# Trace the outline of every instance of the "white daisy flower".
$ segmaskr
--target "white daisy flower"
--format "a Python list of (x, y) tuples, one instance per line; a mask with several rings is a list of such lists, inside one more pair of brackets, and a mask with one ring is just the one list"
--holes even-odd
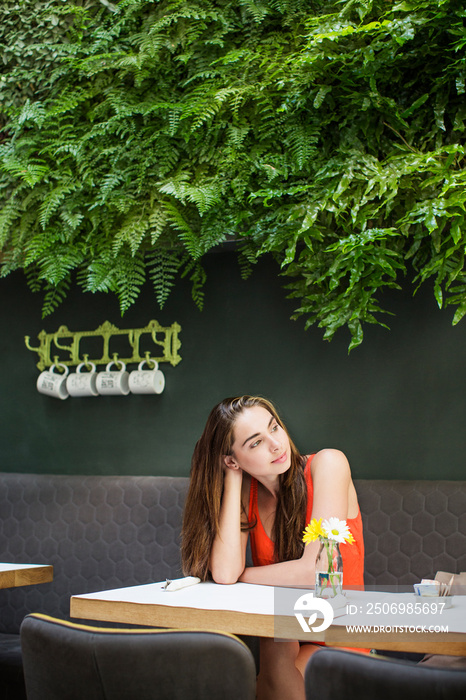
[(340, 520), (335, 517), (330, 517), (330, 518), (322, 522), (322, 529), (328, 538), (337, 542), (342, 543), (347, 541), (351, 541), (352, 537), (351, 533), (347, 525), (345, 520)]

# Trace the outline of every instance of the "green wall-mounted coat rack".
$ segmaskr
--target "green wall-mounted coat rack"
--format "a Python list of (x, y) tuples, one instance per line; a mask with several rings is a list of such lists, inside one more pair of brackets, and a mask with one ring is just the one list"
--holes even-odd
[[(40, 342), (38, 348), (30, 345), (30, 336), (25, 336), (25, 344), (28, 349), (38, 353), (39, 359), (37, 365), (38, 369), (43, 370), (57, 363), (70, 366), (77, 365), (82, 362), (103, 365), (116, 360), (126, 363), (137, 363), (147, 358), (149, 354), (151, 358), (159, 363), (168, 362), (175, 366), (180, 362), (181, 358), (178, 353), (181, 343), (178, 337), (181, 327), (175, 322), (169, 327), (163, 327), (155, 320), (151, 320), (145, 327), (134, 329), (119, 329), (107, 320), (94, 331), (71, 331), (65, 326), (60, 326), (55, 333), (47, 333), (43, 330), (37, 335)], [(102, 356), (95, 358), (89, 359), (89, 353), (80, 355), (80, 343), (82, 338), (101, 337), (102, 341)], [(121, 357), (116, 353), (110, 351), (110, 341), (113, 336), (127, 336), (128, 346), (128, 356)], [(141, 336), (148, 334), (156, 347), (155, 351), (146, 351), (141, 357), (140, 350)], [(69, 358), (62, 359), (59, 355), (50, 356), (54, 348), (69, 353)]]

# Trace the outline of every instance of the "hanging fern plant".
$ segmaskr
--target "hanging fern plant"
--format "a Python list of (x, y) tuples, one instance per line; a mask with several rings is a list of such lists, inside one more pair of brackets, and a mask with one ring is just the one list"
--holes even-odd
[(327, 340), (342, 326), (350, 328), (352, 348), (362, 341), (364, 322), (381, 323), (380, 291), (398, 286), (408, 270), (417, 285), (432, 278), (438, 305), (456, 305), (455, 324), (466, 314), (464, 146), (466, 65), (463, 4), (453, 0), (411, 0), (398, 5), (380, 1), (325, 2), (302, 0), (152, 0), (67, 2), (26, 0), (20, 5), (6, 2), (0, 9), (0, 35), (7, 50), (0, 79), (1, 114), (0, 235), (3, 275), (22, 267), (32, 287), (45, 292), (44, 314), (53, 312), (75, 280), (86, 291), (116, 293), (123, 313), (135, 301), (147, 277), (152, 281), (158, 303), (162, 306), (179, 277), (190, 277), (195, 303), (203, 307), (203, 255), (226, 241), (236, 241), (242, 274), (249, 274), (260, 255), (274, 255), (291, 297), (297, 299), (296, 315), (323, 327)]

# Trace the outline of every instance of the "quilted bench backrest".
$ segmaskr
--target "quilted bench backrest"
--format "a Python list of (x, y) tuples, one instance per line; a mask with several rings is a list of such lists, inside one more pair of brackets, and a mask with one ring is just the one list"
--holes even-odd
[(0, 474), (0, 562), (48, 563), (54, 565), (54, 581), (50, 583), (0, 591), (0, 631), (16, 633), (24, 616), (30, 612), (42, 612), (62, 618), (69, 618), (69, 595), (140, 584), (179, 577), (181, 573), (179, 542), (182, 513), (188, 479), (180, 477), (55, 476), (26, 474)]
[(466, 570), (466, 481), (355, 480), (364, 526), (365, 554), (365, 584), (383, 585), (412, 584), (424, 578), (433, 578), (438, 570), (459, 573)]

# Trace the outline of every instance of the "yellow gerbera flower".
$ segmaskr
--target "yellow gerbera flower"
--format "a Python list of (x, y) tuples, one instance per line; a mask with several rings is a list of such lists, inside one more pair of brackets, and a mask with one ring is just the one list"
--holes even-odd
[(303, 533), (303, 541), (306, 545), (310, 542), (316, 541), (319, 537), (326, 537), (325, 533), (322, 529), (321, 522), (322, 524), (322, 517), (318, 521), (315, 517), (306, 527)]

